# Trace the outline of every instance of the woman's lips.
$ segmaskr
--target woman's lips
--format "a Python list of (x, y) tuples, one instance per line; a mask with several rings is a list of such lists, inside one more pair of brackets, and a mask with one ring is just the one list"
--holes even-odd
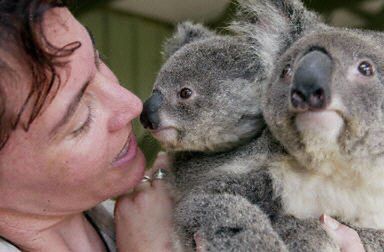
[(136, 156), (137, 152), (137, 142), (135, 137), (132, 133), (120, 152), (119, 153), (114, 159), (112, 163), (113, 168), (114, 167), (118, 167), (122, 165), (126, 164), (133, 160)]

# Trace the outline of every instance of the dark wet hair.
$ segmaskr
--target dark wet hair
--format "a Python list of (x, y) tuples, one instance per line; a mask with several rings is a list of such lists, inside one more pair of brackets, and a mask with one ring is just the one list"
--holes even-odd
[[(47, 41), (42, 30), (42, 24), (43, 14), (48, 10), (55, 7), (66, 7), (68, 3), (64, 0), (0, 0), (0, 50), (6, 52), (17, 59), (22, 58), (21, 62), (31, 72), (31, 84), (27, 83), (12, 83), (18, 79), (10, 77), (17, 75), (17, 71), (3, 61), (0, 55), (0, 151), (4, 146), (13, 130), (19, 125), (21, 116), (28, 106), (29, 112), (27, 121), (22, 126), (27, 131), (32, 123), (41, 112), (45, 104), (49, 103), (50, 99), (54, 97), (60, 85), (60, 79), (56, 72), (57, 67), (63, 66), (66, 62), (61, 60), (72, 54), (75, 50), (81, 46), (80, 42), (75, 41), (61, 48), (55, 47)], [(28, 95), (20, 108), (10, 107), (12, 106), (7, 98), (19, 91), (17, 89), (29, 89)]]

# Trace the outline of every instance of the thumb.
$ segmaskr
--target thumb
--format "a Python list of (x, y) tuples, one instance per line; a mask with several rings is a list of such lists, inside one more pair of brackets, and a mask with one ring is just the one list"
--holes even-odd
[(160, 151), (157, 155), (157, 156), (152, 167), (153, 170), (156, 170), (160, 168), (163, 169), (169, 169), (170, 163), (171, 165), (171, 160), (169, 156), (166, 152)]
[(325, 215), (320, 216), (320, 221), (323, 228), (327, 233), (336, 243), (340, 248), (341, 252), (365, 252), (363, 245), (357, 232), (349, 227), (342, 224), (337, 221), (329, 216)]

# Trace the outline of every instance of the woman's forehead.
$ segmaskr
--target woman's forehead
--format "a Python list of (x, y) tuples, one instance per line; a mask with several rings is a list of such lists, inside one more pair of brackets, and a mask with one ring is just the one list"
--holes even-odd
[[(60, 56), (56, 59), (65, 61), (64, 67), (57, 67), (56, 70), (60, 77), (60, 90), (73, 82), (77, 82), (85, 76), (90, 75), (94, 70), (94, 64), (95, 50), (89, 34), (87, 30), (70, 12), (67, 8), (53, 8), (44, 15), (43, 26), (44, 35), (49, 44), (58, 49), (57, 53), (61, 51), (68, 56), (60, 57)], [(69, 54), (66, 53), (71, 50), (72, 46), (74, 48), (73, 52)], [(47, 48), (47, 50), (52, 49), (53, 48)]]
[(80, 24), (67, 8), (53, 8), (47, 11), (44, 15), (42, 25), (42, 29), (47, 41), (55, 47), (61, 48), (75, 41), (79, 41), (83, 44), (83, 40), (87, 39), (88, 35), (84, 26)]
[[(63, 60), (66, 64), (54, 70), (61, 77), (55, 80), (60, 80), (60, 87), (57, 93), (52, 93), (47, 96), (54, 95), (53, 101), (46, 104), (50, 109), (49, 110), (57, 108), (57, 102), (59, 104), (71, 97), (73, 92), (77, 90), (76, 86), (83, 76), (88, 75), (93, 71), (93, 49), (92, 42), (86, 29), (73, 16), (66, 8), (54, 8), (47, 11), (43, 16), (42, 31), (47, 42), (45, 49), (51, 53), (57, 52), (62, 48), (75, 42), (79, 42), (81, 46), (79, 47), (66, 57), (58, 60)], [(7, 99), (6, 104), (13, 111), (9, 111), (17, 114), (28, 96), (33, 79), (31, 70), (26, 60), (25, 55), (17, 55), (22, 52), (16, 48), (16, 50), (5, 51), (0, 49), (0, 56), (8, 66), (7, 71), (10, 76), (9, 81), (4, 79), (0, 80), (0, 84), (7, 97), (12, 97), (12, 99)], [(25, 110), (20, 119), (20, 125), (26, 125), (32, 108), (28, 105)], [(43, 116), (37, 118), (34, 124), (36, 127), (37, 122), (47, 118)], [(47, 112), (44, 108), (42, 112), (44, 114)], [(32, 106), (33, 102), (28, 104)]]

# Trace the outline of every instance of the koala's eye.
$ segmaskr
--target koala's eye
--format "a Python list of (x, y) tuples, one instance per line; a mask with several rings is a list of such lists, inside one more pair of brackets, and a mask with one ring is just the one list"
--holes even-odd
[(285, 66), (282, 72), (280, 77), (283, 79), (288, 80), (292, 77), (292, 69), (290, 64), (289, 64)]
[(191, 90), (188, 88), (184, 88), (179, 92), (179, 96), (183, 99), (187, 99), (191, 97), (193, 93), (192, 90)]
[(369, 77), (373, 75), (374, 73), (374, 69), (371, 63), (370, 63), (366, 61), (362, 61), (359, 65), (358, 67), (358, 71), (363, 75)]

